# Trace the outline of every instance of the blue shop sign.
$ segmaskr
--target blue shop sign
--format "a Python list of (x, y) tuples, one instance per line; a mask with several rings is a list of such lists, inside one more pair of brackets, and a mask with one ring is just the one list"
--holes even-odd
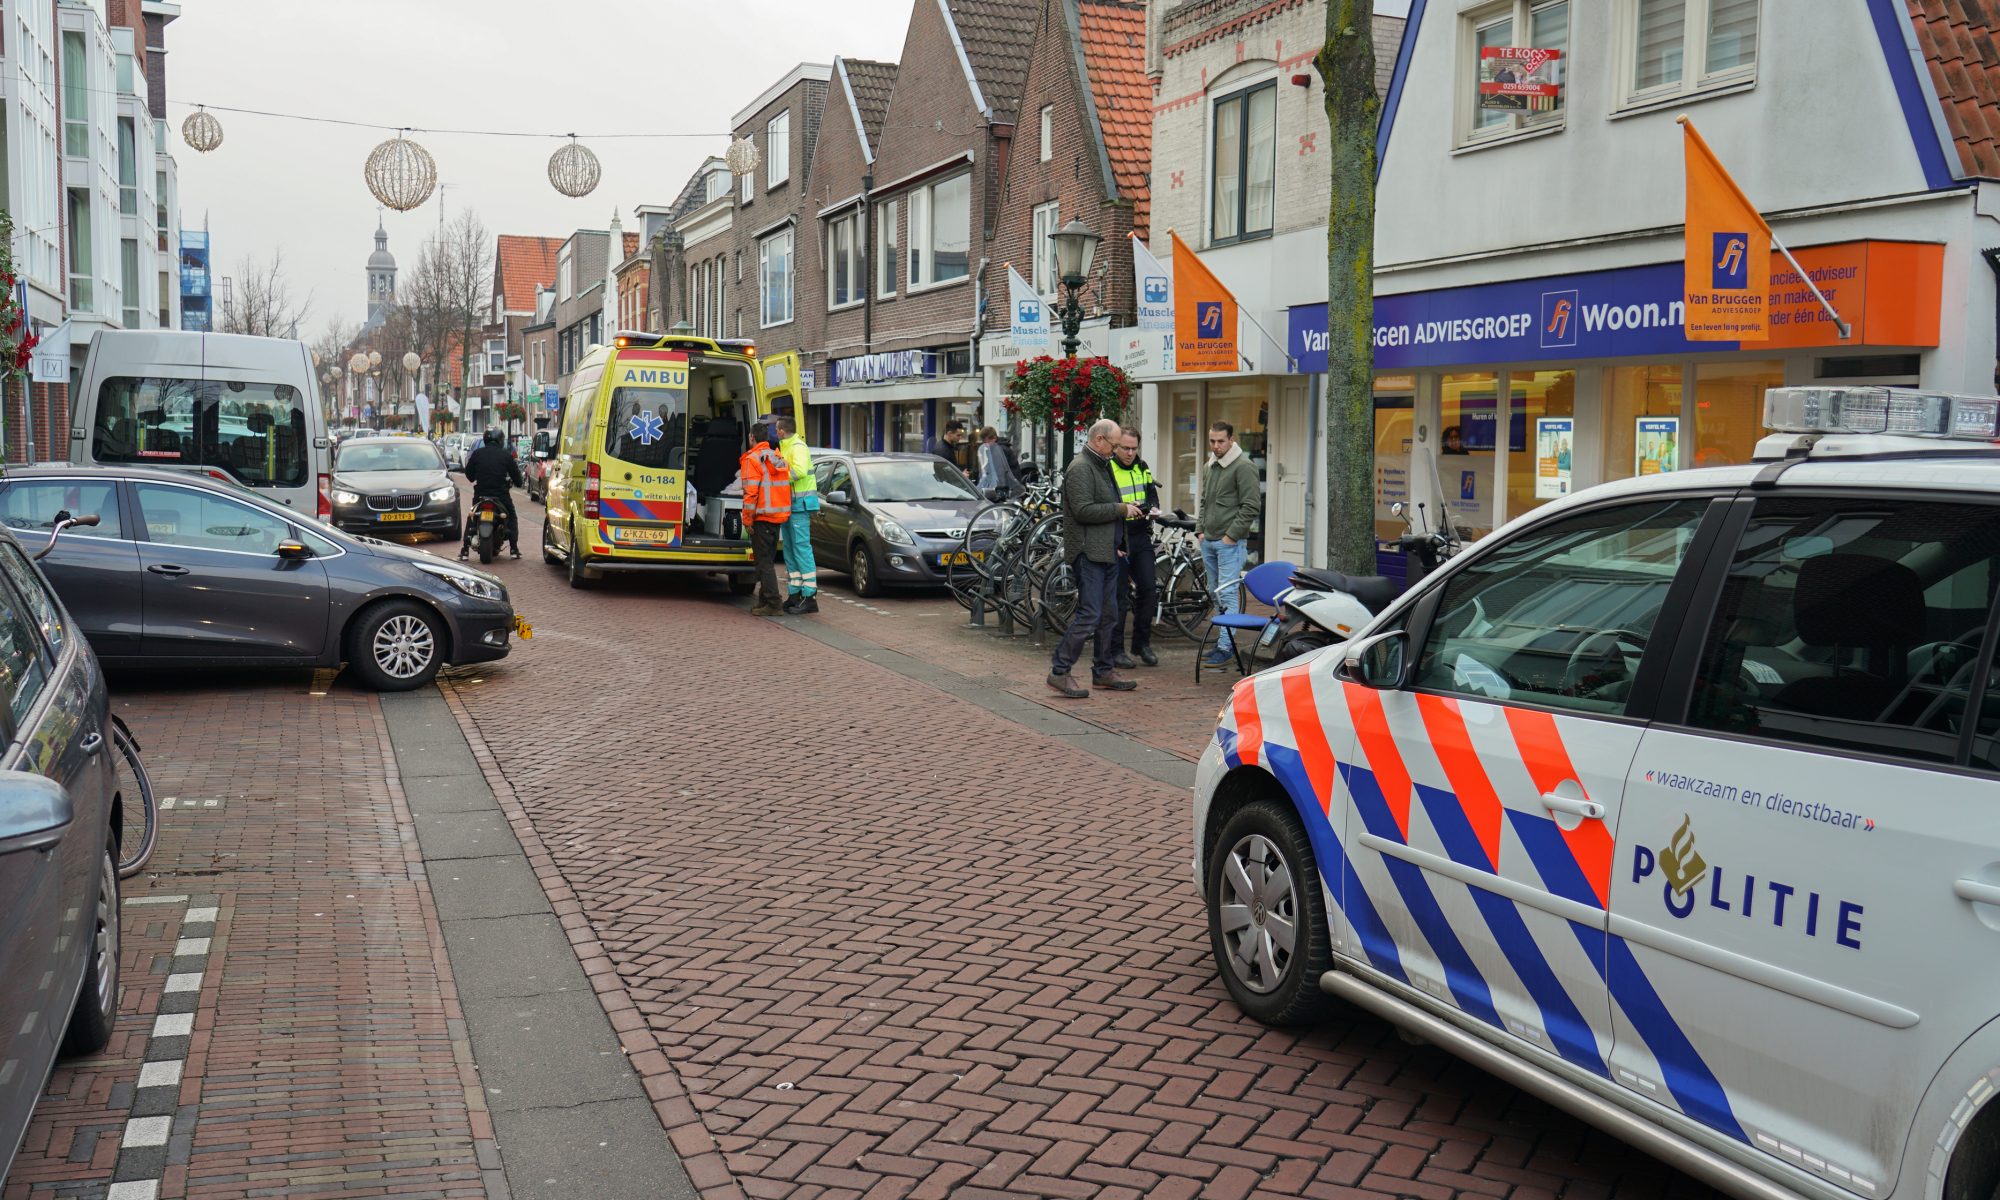
[[(1374, 302), (1374, 366), (1384, 370), (1572, 359), (1676, 355), (1730, 351), (1740, 347), (1736, 342), (1691, 342), (1685, 336), (1682, 263), (1671, 263), (1377, 297)], [(1314, 374), (1327, 371), (1327, 306), (1323, 303), (1288, 309), (1288, 346), (1299, 373)]]
[(939, 355), (936, 351), (916, 350), (902, 350), (836, 359), (829, 361), (829, 387), (839, 387), (857, 384), (885, 382), (900, 379), (933, 377), (939, 374)]

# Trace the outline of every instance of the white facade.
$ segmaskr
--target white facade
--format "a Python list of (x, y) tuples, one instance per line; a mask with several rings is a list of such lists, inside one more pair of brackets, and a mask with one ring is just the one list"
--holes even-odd
[[(730, 178), (726, 168), (709, 168), (703, 181), (705, 201), (675, 225), (683, 240), (682, 260), (685, 266), (685, 314), (697, 335), (718, 338), (728, 336), (724, 325), (732, 290), (737, 286), (730, 259), (733, 244), (731, 233), (735, 205), (730, 194)], [(667, 320), (669, 328), (676, 322)]]
[(4, 137), (5, 200), (14, 224), (13, 255), (17, 268), (29, 284), (29, 314), (35, 322), (49, 326), (61, 322), (68, 283), (61, 252), (64, 211), (57, 166), (61, 135), (57, 104), (57, 57), (61, 51), (53, 12), (48, 4), (14, 0), (0, 0), (0, 18), (5, 30), (5, 58), (0, 67), (0, 101), (6, 108), (0, 135)]
[(100, 3), (62, 5), (56, 10), (61, 39), (62, 179), (66, 209), (65, 244), (67, 260), (70, 331), (73, 362), (81, 363), (84, 349), (97, 329), (120, 327), (124, 309), (117, 137), (120, 106), (115, 49)]

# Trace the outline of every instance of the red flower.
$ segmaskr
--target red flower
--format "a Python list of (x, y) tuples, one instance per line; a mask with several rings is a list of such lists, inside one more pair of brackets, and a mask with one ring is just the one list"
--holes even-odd
[(1027, 361), (1021, 361), (1017, 366), (1015, 373), (1016, 377), (1024, 376), (1028, 373), (1029, 367)]

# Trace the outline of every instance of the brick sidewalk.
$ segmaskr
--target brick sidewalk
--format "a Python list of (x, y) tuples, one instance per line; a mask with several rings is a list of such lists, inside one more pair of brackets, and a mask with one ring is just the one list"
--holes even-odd
[[(498, 567), (539, 636), (508, 660), (447, 681), (495, 788), (533, 836), (523, 838), (695, 1182), (707, 1197), (1260, 1196), (1370, 1197), (1707, 1195), (1682, 1177), (1433, 1049), (1412, 1047), (1360, 1014), (1305, 1032), (1270, 1032), (1242, 1018), (1214, 979), (1199, 900), (1188, 878), (1188, 796), (953, 696), (747, 615), (711, 580), (619, 580), (577, 593), (533, 559)], [(832, 602), (823, 618), (900, 649), (935, 648), (957, 668), (1030, 696), (1041, 685), (1030, 655), (949, 627), (963, 618), (890, 599), (863, 608)], [(1188, 753), (1192, 716), (1157, 716), (1119, 696), (1064, 707)], [(1163, 668), (1152, 705), (1197, 710), (1205, 737), (1226, 680), (1180, 695)], [(527, 529), (539, 530), (539, 506), (522, 506)]]
[[(181, 1083), (171, 1098), (160, 1197), (338, 1196), (503, 1196), (505, 1192), (422, 867), (375, 698), (336, 684), (327, 695), (311, 696), (307, 674), (115, 679), (113, 698), (139, 740), (159, 795), (173, 798), (149, 872), (126, 884), (120, 1024), (106, 1054), (58, 1066), (6, 1183), (5, 1200), (63, 1196), (104, 1197), (109, 1189), (144, 1058), (185, 1055)], [(178, 921), (182, 905), (147, 901), (196, 894), (213, 896), (214, 919), (194, 930), (209, 939), (196, 959)], [(193, 1003), (176, 1005), (162, 990), (167, 976), (199, 970)], [(164, 1038), (156, 1014), (191, 1010), (192, 1032)]]

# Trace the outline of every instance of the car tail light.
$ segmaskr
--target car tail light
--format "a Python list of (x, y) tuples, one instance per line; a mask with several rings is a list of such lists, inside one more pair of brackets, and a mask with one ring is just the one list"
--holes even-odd
[(330, 520), (332, 513), (332, 507), (330, 497), (330, 474), (321, 473), (317, 477), (318, 486), (317, 515), (321, 520)]
[(600, 513), (601, 478), (599, 464), (593, 461), (587, 464), (587, 473), (584, 491), (584, 514), (587, 519), (594, 521), (599, 519)]

